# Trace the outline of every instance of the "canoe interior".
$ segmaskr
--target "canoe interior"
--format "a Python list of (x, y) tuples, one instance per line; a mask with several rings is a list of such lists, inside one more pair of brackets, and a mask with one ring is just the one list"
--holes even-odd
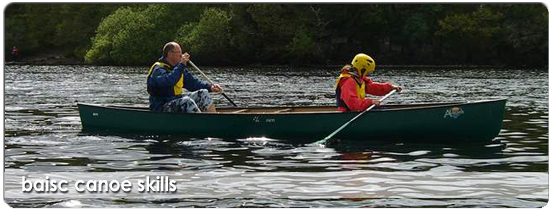
[[(296, 113), (335, 113), (339, 112), (336, 106), (304, 106), (300, 107), (227, 107), (217, 108), (217, 113), (230, 114), (273, 114)], [(433, 108), (437, 107), (461, 104), (468, 103), (466, 102), (453, 102), (451, 103), (432, 103), (412, 104), (390, 105), (383, 105), (379, 107), (374, 108), (373, 110), (405, 110), (410, 109)], [(148, 107), (137, 106), (133, 107), (125, 106), (103, 106), (106, 107), (122, 109), (129, 109), (143, 111), (149, 111)], [(484, 102), (482, 101), (478, 101), (474, 103)]]

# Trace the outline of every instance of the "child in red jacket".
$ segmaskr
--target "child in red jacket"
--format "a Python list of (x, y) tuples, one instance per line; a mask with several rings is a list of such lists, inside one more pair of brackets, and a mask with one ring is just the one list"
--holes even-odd
[(379, 100), (366, 99), (366, 94), (369, 94), (378, 96), (382, 96), (387, 94), (395, 88), (399, 93), (401, 91), (401, 87), (389, 84), (390, 83), (378, 83), (374, 82), (368, 78), (366, 76), (375, 70), (375, 61), (368, 55), (361, 53), (356, 55), (351, 63), (353, 65), (346, 65), (342, 68), (341, 73), (336, 82), (336, 101), (339, 111), (361, 111), (365, 110), (373, 104), (377, 106), (381, 105)]

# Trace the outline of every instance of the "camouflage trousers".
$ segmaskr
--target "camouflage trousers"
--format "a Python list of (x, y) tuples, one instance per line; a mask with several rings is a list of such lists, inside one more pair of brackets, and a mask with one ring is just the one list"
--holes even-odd
[(188, 113), (195, 113), (200, 111), (205, 112), (209, 106), (213, 104), (213, 100), (209, 92), (205, 89), (201, 89), (190, 93), (184, 93), (181, 98), (178, 98), (166, 103), (162, 107), (162, 112)]

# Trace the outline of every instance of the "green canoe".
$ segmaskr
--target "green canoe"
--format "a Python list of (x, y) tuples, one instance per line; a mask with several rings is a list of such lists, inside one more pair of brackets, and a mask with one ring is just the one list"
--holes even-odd
[[(216, 113), (197, 113), (191, 114), (151, 112), (145, 107), (100, 106), (96, 105), (78, 104), (82, 126), (84, 132), (100, 132), (157, 135), (166, 134), (192, 137), (237, 138), (264, 137), (276, 139), (294, 139), (315, 141), (325, 137), (358, 114), (358, 112), (339, 112), (332, 106), (288, 107), (274, 107), (218, 108)], [(349, 125), (334, 137), (340, 139), (401, 142), (413, 141), (436, 142), (483, 142), (490, 141), (499, 134), (501, 128), (506, 99), (485, 101), (454, 103), (420, 104), (402, 105), (385, 105), (371, 110)]]

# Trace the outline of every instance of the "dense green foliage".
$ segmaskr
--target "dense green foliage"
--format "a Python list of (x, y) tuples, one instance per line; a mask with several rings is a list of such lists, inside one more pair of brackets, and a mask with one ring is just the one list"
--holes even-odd
[(354, 54), (362, 52), (372, 55), (379, 64), (450, 65), (496, 65), (546, 67), (548, 59), (547, 54), (548, 10), (541, 4), (312, 4), (133, 4), (129, 5), (111, 4), (11, 4), (5, 11), (5, 51), (9, 52), (11, 46), (17, 45), (27, 54), (50, 50), (63, 50), (67, 54), (92, 64), (133, 65), (149, 64), (160, 56), (162, 46), (169, 41), (176, 41), (201, 64), (221, 65), (234, 64), (314, 64), (318, 65), (347, 63)]
[(214, 8), (210, 8), (205, 10), (201, 17), (199, 22), (192, 22), (181, 26), (176, 34), (175, 41), (180, 43), (186, 49), (185, 51), (193, 52), (193, 58), (196, 58), (201, 61), (221, 64), (229, 62), (231, 58), (226, 55), (230, 55), (229, 41), (228, 34), (229, 32), (228, 28), (229, 18), (227, 13), (220, 9)]
[(46, 50), (54, 50), (63, 52), (67, 55), (82, 58), (91, 44), (90, 40), (94, 35), (97, 27), (103, 18), (107, 16), (122, 5), (114, 4), (10, 4), (5, 10), (5, 51), (9, 53), (12, 46), (16, 45), (22, 50), (23, 54), (32, 54)]
[(121, 7), (104, 19), (99, 26), (96, 34), (92, 41), (92, 47), (87, 53), (85, 57), (86, 62), (96, 64), (134, 65), (139, 64), (141, 65), (150, 63), (160, 56), (163, 44), (174, 39), (178, 27), (182, 24), (186, 24), (195, 20), (200, 16), (197, 12), (203, 11), (204, 6), (188, 5), (179, 5), (173, 6), (165, 4), (157, 4), (148, 6), (140, 5), (129, 7)]

